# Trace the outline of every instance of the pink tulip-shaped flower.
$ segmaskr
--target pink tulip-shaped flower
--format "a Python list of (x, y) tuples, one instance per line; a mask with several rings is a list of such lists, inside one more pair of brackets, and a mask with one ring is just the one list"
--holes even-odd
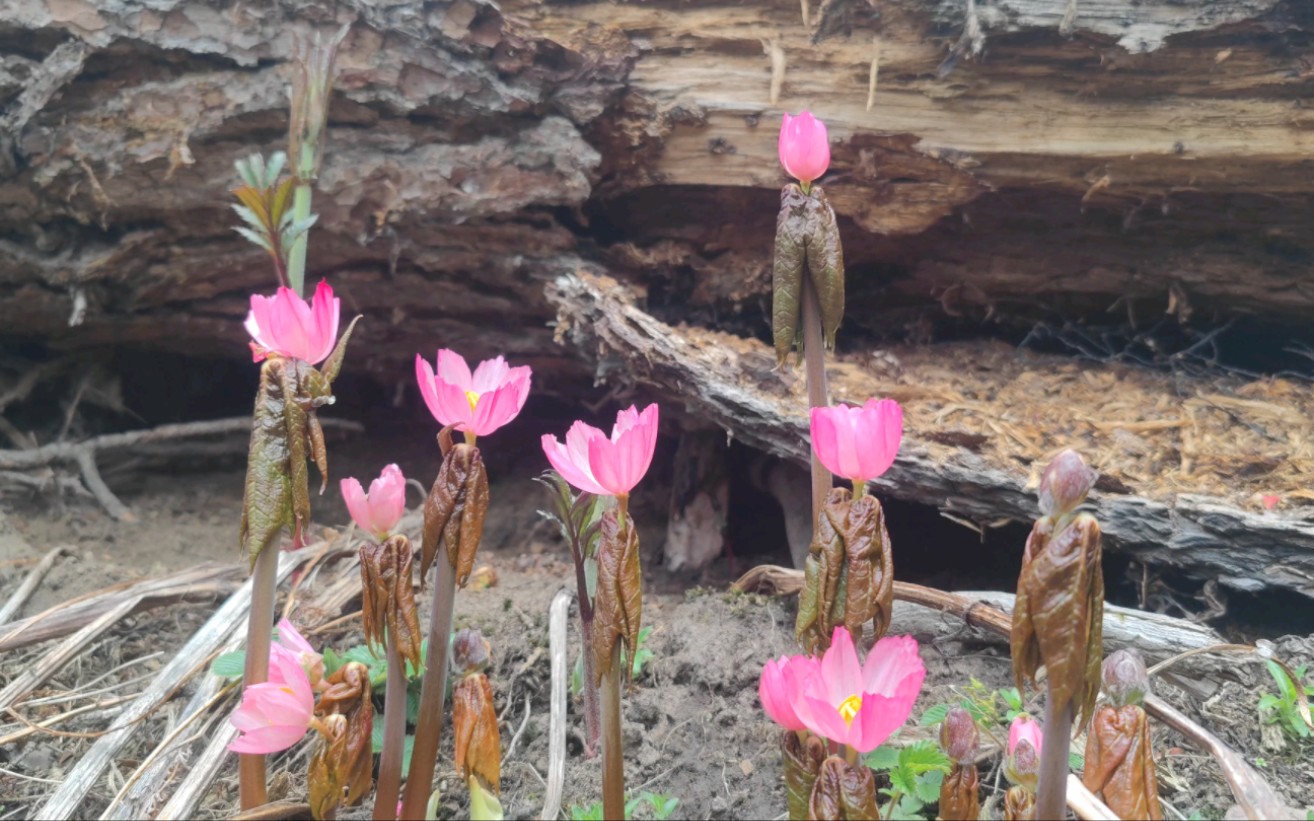
[(807, 729), (835, 743), (846, 745), (863, 754), (876, 748), (908, 720), (926, 674), (915, 639), (907, 636), (882, 638), (861, 665), (850, 634), (844, 627), (835, 628), (831, 646), (819, 661), (804, 655), (767, 664), (758, 690), (769, 715), (784, 727), (795, 730)]
[(882, 475), (893, 463), (899, 448), (903, 430), (901, 406), (895, 401), (887, 399), (878, 401), (873, 399), (861, 407), (846, 406), (820, 407), (811, 409), (811, 431), (813, 447), (822, 464), (832, 473), (852, 480), (855, 486)]
[(340, 483), (342, 494), (352, 518), (360, 528), (383, 542), (405, 512), (405, 479), (397, 464), (388, 464), (378, 478), (371, 482), (368, 495), (364, 491), (361, 484), (355, 477), (343, 478)]
[(306, 673), (314, 689), (324, 678), (324, 664), (322, 655), (316, 651), (289, 620), (285, 618), (279, 621), (277, 625), (278, 635), (278, 644), (296, 656), (302, 668)]
[(252, 295), (245, 327), (253, 339), (252, 348), (254, 362), (262, 361), (270, 353), (302, 360), (315, 366), (329, 356), (335, 344), (339, 325), (340, 300), (334, 296), (331, 286), (322, 280), (317, 287), (312, 303), (308, 304), (288, 287), (280, 287), (273, 297)]
[(826, 126), (806, 110), (794, 117), (784, 113), (778, 144), (780, 160), (786, 171), (806, 186), (825, 173), (830, 163), (830, 148)]
[(444, 426), (454, 425), (457, 430), (479, 436), (489, 435), (516, 417), (527, 399), (531, 382), (531, 369), (527, 366), (509, 367), (502, 356), (480, 363), (472, 375), (464, 358), (449, 349), (438, 350), (436, 372), (422, 356), (416, 356), (416, 376), (424, 399), (433, 416)]
[(309, 729), (313, 719), (314, 697), (310, 681), (297, 655), (278, 644), (271, 645), (269, 678), (267, 682), (245, 688), (240, 706), (229, 719), (241, 734), (229, 746), (229, 751), (246, 754), (267, 754), (287, 749), (299, 741)]
[(599, 495), (625, 496), (642, 480), (649, 467), (655, 450), (658, 428), (658, 405), (652, 403), (640, 413), (634, 406), (619, 412), (610, 439), (604, 432), (581, 421), (576, 421), (567, 432), (565, 444), (549, 433), (542, 436), (542, 446), (551, 465), (567, 482), (579, 490)]
[(1010, 725), (1008, 744), (1008, 754), (1013, 756), (1020, 742), (1025, 741), (1030, 744), (1038, 757), (1042, 746), (1042, 729), (1039, 723), (1028, 714), (1018, 714)]
[(1042, 730), (1040, 724), (1026, 714), (1019, 714), (1010, 725), (1008, 744), (1008, 753), (1004, 761), (1004, 774), (1012, 784), (1019, 785), (1032, 792), (1036, 791), (1038, 778), (1040, 753), (1042, 744)]

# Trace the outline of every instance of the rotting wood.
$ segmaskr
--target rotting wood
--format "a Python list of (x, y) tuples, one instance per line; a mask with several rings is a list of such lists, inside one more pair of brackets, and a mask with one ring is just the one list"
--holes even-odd
[[(33, 816), (48, 819), (67, 819), (75, 816), (83, 800), (121, 749), (143, 724), (140, 720), (169, 698), (195, 674), (227, 639), (235, 628), (241, 628), (250, 605), (251, 585), (249, 580), (219, 608), (158, 673), (143, 693), (126, 708), (110, 726), (107, 733), (94, 743), (68, 773), (61, 784)], [(310, 555), (310, 549), (284, 554), (279, 556), (278, 578), (280, 582)]]
[[(687, 326), (671, 327), (635, 306), (632, 291), (611, 278), (581, 270), (552, 282), (546, 296), (558, 308), (557, 334), (594, 365), (598, 380), (616, 386), (637, 385), (656, 390), (747, 444), (803, 465), (808, 455), (804, 402), (796, 379), (774, 369), (774, 360), (765, 344)], [(1293, 516), (1246, 509), (1229, 500), (1182, 492), (1167, 500), (1096, 491), (1088, 499), (1088, 507), (1101, 523), (1106, 545), (1149, 565), (1166, 566), (1241, 590), (1288, 589), (1314, 597), (1314, 523)], [(905, 420), (905, 437), (893, 469), (872, 483), (879, 493), (923, 504), (973, 521), (990, 522), (1005, 518), (1024, 523), (1034, 519), (1039, 508), (1027, 487), (1029, 475), (1012, 460), (993, 460), (963, 447), (945, 446), (931, 440)], [(918, 384), (903, 386), (901, 396), (865, 368), (841, 363), (831, 369), (837, 398), (857, 402), (882, 394), (906, 401), (927, 398)], [(1046, 457), (1045, 452), (1033, 450), (1033, 462)]]

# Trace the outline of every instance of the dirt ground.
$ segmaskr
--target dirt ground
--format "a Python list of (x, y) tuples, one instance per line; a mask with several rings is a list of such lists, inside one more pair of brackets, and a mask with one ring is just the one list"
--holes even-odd
[[(725, 592), (735, 570), (725, 559), (697, 577), (674, 577), (659, 570), (664, 504), (660, 486), (635, 501), (635, 514), (641, 522), (647, 585), (643, 621), (655, 628), (646, 645), (655, 655), (625, 699), (626, 772), (631, 793), (649, 791), (679, 798), (674, 818), (783, 818), (785, 809), (777, 730), (760, 708), (756, 686), (763, 661), (792, 651), (793, 601)], [(499, 582), (488, 590), (461, 592), (456, 605), (456, 625), (480, 628), (492, 644), (494, 661), (489, 671), (501, 717), (504, 752), (502, 798), (508, 818), (536, 817), (542, 808), (548, 751), (549, 672), (547, 619), (549, 602), (562, 586), (574, 586), (568, 552), (552, 525), (534, 513), (547, 499), (529, 479), (540, 469), (527, 449), (495, 469), (492, 515), (480, 557), (496, 569)], [(139, 517), (136, 523), (116, 523), (92, 505), (77, 500), (54, 506), (39, 500), (10, 506), (0, 534), (0, 600), (12, 593), (38, 554), (60, 543), (68, 547), (22, 616), (121, 580), (155, 575), (206, 560), (234, 561), (242, 473), (235, 463), (194, 473), (119, 478), (112, 484)], [(34, 733), (0, 746), (0, 819), (29, 817), (114, 714), (113, 698), (134, 692), (213, 612), (215, 602), (160, 608), (123, 621), (17, 708), (30, 721), (98, 700), (107, 706), (60, 725), (61, 735)], [(1314, 806), (1314, 763), (1310, 745), (1273, 750), (1257, 718), (1257, 700), (1272, 684), (1259, 665), (1233, 665), (1216, 693), (1203, 701), (1163, 683), (1156, 690), (1246, 755), (1296, 808)], [(975, 677), (989, 688), (1010, 686), (1007, 648), (991, 637), (956, 631), (947, 636), (919, 636), (929, 675), (913, 715), (950, 700)], [(1220, 818), (1232, 801), (1216, 764), (1166, 728), (1155, 728), (1153, 741), (1160, 765), (1160, 789), (1173, 817)], [(168, 730), (181, 707), (167, 707), (151, 717), (81, 809), (94, 817)], [(582, 720), (573, 704), (563, 807), (586, 806), (599, 794), (600, 760), (582, 756)], [(304, 795), (295, 771), (304, 771), (304, 745), (274, 761), (271, 799)], [(335, 450), (334, 475), (374, 476), (387, 458), (350, 443)], [(467, 813), (463, 788), (451, 768), (450, 736), (439, 764), (444, 818)], [(235, 761), (215, 783), (200, 810), (202, 817), (225, 817), (235, 811)], [(49, 642), (0, 655), (0, 683), (6, 683), (49, 649)], [(407, 475), (429, 482), (434, 458), (420, 445), (395, 446)], [(334, 485), (315, 506), (317, 527), (342, 527), (348, 519)], [(1310, 640), (1295, 637), (1278, 641), (1278, 651), (1294, 665), (1314, 663)], [(314, 637), (341, 650), (361, 642), (354, 621)], [(294, 620), (318, 619), (313, 588), (300, 599)], [(934, 729), (912, 721), (897, 740), (930, 737)], [(0, 719), (0, 738), (25, 728), (12, 714)], [(983, 777), (987, 798), (999, 794), (993, 763)]]

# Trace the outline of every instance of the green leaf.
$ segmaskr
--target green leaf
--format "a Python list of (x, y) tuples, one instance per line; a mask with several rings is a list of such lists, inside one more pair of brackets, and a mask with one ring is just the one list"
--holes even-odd
[(908, 767), (900, 764), (888, 770), (888, 775), (893, 789), (900, 793), (907, 794), (911, 794), (915, 793), (915, 788), (916, 774)]
[(586, 591), (591, 601), (596, 601), (596, 596), (598, 573), (598, 563), (596, 558), (589, 557), (584, 559), (584, 564), (586, 587)]
[(572, 805), (570, 808), (570, 818), (574, 821), (603, 821), (603, 809), (601, 801), (597, 801), (587, 806)]
[(219, 655), (213, 662), (211, 666), (211, 673), (224, 678), (240, 678), (244, 675), (245, 659), (245, 651), (236, 651)]
[(1084, 771), (1084, 755), (1074, 751), (1070, 751), (1068, 756), (1069, 760), (1069, 769), (1076, 771)]
[(999, 693), (1001, 697), (1010, 710), (1021, 712), (1024, 708), (1023, 700), (1018, 690), (1013, 687), (1000, 689)]
[(871, 769), (879, 771), (886, 771), (894, 768), (899, 764), (900, 750), (892, 745), (884, 744), (864, 756), (864, 763)]
[(1261, 697), (1258, 703), (1258, 707), (1261, 711), (1265, 711), (1275, 709), (1281, 702), (1278, 697), (1270, 693), (1264, 693)]
[(326, 647), (323, 652), (322, 656), (325, 667), (325, 677), (331, 675), (342, 667), (344, 662), (337, 652), (330, 647)]
[(578, 697), (582, 693), (584, 672), (583, 657), (582, 653), (576, 657), (576, 659), (571, 674), (570, 687), (570, 691), (572, 698)]
[[(372, 749), (375, 754), (382, 753), (384, 740), (384, 725), (383, 716), (380, 712), (375, 718), (372, 729)], [(413, 735), (409, 734), (404, 737), (403, 748), (403, 753), (401, 766), (402, 772), (408, 772), (413, 751), (415, 739)]]
[(931, 707), (924, 711), (918, 721), (918, 725), (923, 727), (936, 725), (944, 721), (952, 705), (946, 704), (939, 704)]
[(917, 776), (928, 772), (935, 771), (946, 773), (951, 769), (951, 761), (938, 747), (935, 743), (929, 740), (920, 740), (902, 748), (899, 753), (898, 766), (907, 768)]
[(251, 242), (262, 248), (267, 252), (273, 254), (272, 244), (262, 235), (256, 233), (250, 229), (242, 226), (234, 226), (233, 229)]
[(914, 795), (924, 804), (929, 804), (938, 801), (943, 780), (945, 776), (944, 772), (938, 770), (925, 773), (916, 778)]

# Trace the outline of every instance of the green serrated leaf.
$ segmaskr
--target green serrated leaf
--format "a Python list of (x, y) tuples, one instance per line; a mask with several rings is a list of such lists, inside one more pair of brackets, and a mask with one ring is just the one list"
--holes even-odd
[(945, 773), (937, 770), (918, 776), (915, 781), (915, 797), (924, 804), (929, 804), (938, 801)]
[(939, 704), (931, 707), (924, 711), (918, 721), (918, 725), (923, 727), (936, 725), (943, 722), (947, 716), (948, 711), (952, 708), (949, 704)]
[(916, 787), (916, 775), (911, 768), (900, 764), (888, 770), (888, 775), (891, 783), (891, 787), (896, 791), (903, 794), (911, 794), (915, 793)]
[(244, 675), (245, 661), (245, 651), (235, 651), (219, 655), (211, 664), (211, 674), (226, 678), (240, 678)]
[(1014, 687), (999, 689), (999, 694), (1004, 702), (1011, 710), (1021, 712), (1024, 708), (1023, 700), (1018, 690)]
[(871, 770), (884, 771), (890, 770), (899, 764), (900, 749), (889, 744), (885, 744), (866, 754), (863, 761)]
[(345, 662), (342, 659), (334, 649), (330, 647), (326, 647), (323, 652), (322, 656), (325, 667), (325, 677), (331, 675), (342, 667)]
[(915, 775), (936, 771), (947, 773), (951, 767), (951, 761), (939, 748), (935, 743), (929, 740), (919, 740), (900, 749), (898, 761), (900, 767), (906, 767)]
[(274, 253), (272, 246), (268, 240), (263, 235), (243, 226), (234, 226), (233, 230), (237, 232), (249, 241), (265, 250), (267, 253)]

